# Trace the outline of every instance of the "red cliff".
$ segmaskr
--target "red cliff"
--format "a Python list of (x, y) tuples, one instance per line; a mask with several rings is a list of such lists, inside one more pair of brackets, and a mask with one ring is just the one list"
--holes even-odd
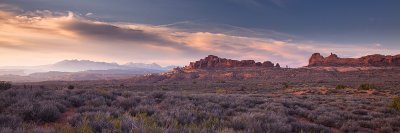
[(336, 54), (332, 54), (328, 57), (324, 57), (318, 53), (314, 53), (309, 60), (309, 67), (322, 66), (327, 66), (338, 67), (342, 66), (357, 67), (385, 67), (400, 66), (400, 55), (390, 56), (389, 54), (388, 56), (376, 54), (374, 55), (370, 55), (359, 58), (339, 58)]

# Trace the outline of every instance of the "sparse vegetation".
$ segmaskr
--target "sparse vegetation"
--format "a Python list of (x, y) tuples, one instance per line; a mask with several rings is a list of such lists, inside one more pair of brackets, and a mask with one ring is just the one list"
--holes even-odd
[(228, 92), (228, 90), (223, 88), (217, 88), (215, 92), (215, 93), (220, 94), (227, 94)]
[[(313, 133), (346, 132), (400, 132), (400, 113), (398, 109), (398, 98), (390, 98), (399, 94), (400, 81), (393, 80), (382, 83), (373, 81), (376, 79), (342, 81), (330, 80), (324, 77), (316, 79), (300, 78), (284, 80), (277, 80), (268, 78), (262, 79), (252, 78), (250, 73), (246, 78), (239, 73), (235, 73), (233, 78), (214, 79), (210, 77), (203, 80), (182, 77), (167, 79), (163, 75), (159, 76), (140, 77), (137, 83), (136, 79), (103, 81), (53, 82), (13, 84), (12, 88), (0, 91), (0, 132), (120, 132), (124, 133), (129, 132), (262, 132), (285, 133), (309, 132)], [(355, 89), (343, 89), (343, 86), (356, 86), (361, 83), (380, 85), (380, 89), (374, 91), (378, 93), (372, 96), (370, 91), (362, 91)], [(69, 89), (70, 85), (74, 85), (74, 89)], [(271, 75), (268, 68), (266, 75)], [(220, 79), (226, 83), (218, 82)], [(288, 69), (282, 72), (292, 71)], [(369, 84), (366, 88), (371, 88)]]
[(345, 89), (347, 87), (345, 85), (339, 84), (340, 85), (336, 85), (336, 89)]
[(358, 89), (361, 90), (367, 90), (376, 89), (375, 85), (371, 84), (361, 84)]
[[(0, 93), (0, 132), (17, 131), (25, 132), (34, 130), (42, 132), (55, 131), (82, 132), (215, 132), (219, 131), (236, 132), (329, 132), (333, 129), (340, 130), (344, 132), (360, 132), (367, 131), (396, 132), (400, 131), (400, 127), (396, 126), (400, 120), (400, 113), (383, 106), (385, 102), (391, 101), (385, 97), (376, 97), (368, 98), (349, 96), (319, 95), (313, 94), (305, 96), (272, 96), (248, 94), (239, 95), (231, 93), (221, 92), (225, 95), (206, 93), (199, 95), (194, 92), (181, 94), (174, 91), (153, 91), (149, 93), (144, 90), (94, 89), (53, 90), (49, 87), (43, 88), (28, 89), (10, 89)], [(50, 126), (43, 128), (38, 125), (53, 123), (61, 126)], [(29, 123), (34, 126), (23, 126)], [(250, 90), (244, 90), (247, 94)]]
[(391, 107), (400, 112), (400, 97), (398, 96), (394, 98), (393, 98), (391, 102), (390, 107)]

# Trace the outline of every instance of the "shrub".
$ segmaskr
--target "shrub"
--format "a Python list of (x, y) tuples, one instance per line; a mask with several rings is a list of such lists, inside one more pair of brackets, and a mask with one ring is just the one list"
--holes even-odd
[(94, 119), (93, 121), (92, 119), (89, 123), (90, 128), (91, 126), (92, 131), (96, 133), (107, 132), (107, 129), (109, 129), (109, 130), (113, 128), (112, 122), (111, 124), (107, 119), (103, 118), (99, 118), (99, 120)]
[(67, 88), (70, 90), (74, 89), (76, 87), (73, 85), (69, 85)]
[(189, 111), (185, 110), (180, 110), (182, 111), (174, 111), (173, 114), (174, 118), (176, 119), (179, 124), (184, 125), (188, 125), (193, 122), (195, 118), (193, 113)]
[(148, 116), (152, 116), (155, 112), (156, 114), (156, 111), (153, 107), (149, 106), (139, 106), (141, 107), (134, 108), (134, 109), (130, 111), (130, 114), (135, 116), (139, 114), (144, 114)]
[(315, 120), (314, 119), (315, 123), (316, 123), (329, 127), (335, 127), (336, 125), (337, 120), (338, 122), (338, 118), (334, 116), (320, 115), (318, 116), (317, 116)]
[(155, 99), (164, 99), (165, 97), (165, 93), (163, 92), (154, 92), (153, 94), (152, 92), (152, 97)]
[(249, 108), (253, 108), (257, 105), (263, 104), (266, 102), (260, 99), (244, 99), (244, 104)]
[(0, 127), (0, 132), (3, 133), (11, 133), (14, 131), (10, 128), (6, 127)]
[(37, 106), (37, 104), (33, 105), (32, 103), (27, 100), (21, 100), (7, 108), (7, 113), (12, 113), (17, 115), (21, 117), (25, 120), (33, 120), (34, 118), (34, 114), (33, 107), (36, 106)]
[(133, 107), (135, 107), (140, 103), (141, 99), (139, 98), (135, 98), (131, 97), (133, 98), (123, 99), (118, 102), (118, 104), (119, 106), (126, 110), (128, 110)]
[(6, 127), (15, 129), (16, 128), (21, 125), (22, 121), (22, 119), (21, 118), (16, 116), (0, 115), (0, 127)]
[(166, 97), (164, 92), (156, 92), (152, 93), (152, 95), (153, 99), (154, 98), (157, 103), (158, 103), (162, 102), (165, 97)]
[(293, 122), (295, 123), (292, 123), (293, 130), (296, 132), (303, 133), (329, 133), (332, 131), (328, 130), (330, 129), (321, 125), (313, 124), (303, 123), (297, 122)]
[(45, 102), (35, 103), (30, 101), (24, 100), (13, 105), (8, 108), (7, 112), (19, 115), (22, 118), (26, 121), (31, 121), (29, 120), (36, 121), (49, 122), (53, 122), (62, 116), (60, 110), (62, 107), (60, 105), (60, 109), (57, 106), (57, 103)]
[(352, 132), (357, 132), (360, 128), (359, 124), (355, 121), (351, 120), (349, 121), (348, 121), (342, 125), (343, 126), (339, 129), (343, 132), (347, 132), (345, 133)]
[(360, 85), (358, 89), (361, 90), (369, 90), (377, 88), (372, 84), (363, 84), (361, 85)]
[(11, 88), (12, 86), (12, 84), (10, 82), (0, 81), (0, 90), (6, 90)]
[(84, 105), (84, 101), (81, 97), (77, 96), (71, 96), (70, 98), (69, 96), (67, 100), (75, 107), (79, 107), (83, 105)]
[(247, 125), (246, 124), (244, 120), (238, 118), (234, 118), (230, 123), (229, 127), (233, 128), (235, 131), (245, 130)]
[(345, 85), (339, 84), (340, 85), (336, 85), (336, 89), (345, 89), (347, 87)]
[(377, 123), (373, 123), (372, 121), (366, 120), (360, 120), (362, 121), (358, 121), (358, 122), (360, 126), (361, 127), (365, 128), (374, 129), (377, 127)]
[(394, 108), (395, 110), (400, 111), (400, 97), (399, 96), (394, 98), (393, 98), (390, 104), (390, 107)]
[(37, 119), (38, 119), (45, 122), (53, 122), (62, 116), (61, 115), (61, 114), (59, 110), (56, 105), (50, 104), (42, 104), (38, 109), (36, 113), (37, 113), (36, 116), (37, 114)]
[(130, 119), (126, 118), (124, 118), (123, 120), (122, 118), (121, 128), (122, 132), (127, 133), (132, 132), (132, 130), (135, 126), (136, 128), (136, 123), (134, 123), (134, 121)]
[(97, 97), (95, 98), (94, 98), (90, 100), (88, 100), (86, 101), (86, 105), (88, 105), (92, 106), (97, 107), (101, 106), (106, 105), (106, 99), (103, 97)]
[(381, 127), (380, 130), (381, 133), (392, 133), (393, 131), (394, 130), (390, 127)]

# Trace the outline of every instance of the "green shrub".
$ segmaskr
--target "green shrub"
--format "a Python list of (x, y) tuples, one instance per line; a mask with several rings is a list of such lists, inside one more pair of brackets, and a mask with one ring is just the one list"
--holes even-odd
[(4, 81), (0, 81), (0, 90), (6, 90), (11, 88), (12, 86), (13, 85), (9, 82)]
[(398, 111), (400, 111), (400, 96), (393, 98), (391, 103), (390, 106), (391, 107)]
[(336, 89), (345, 89), (347, 87), (344, 85), (340, 84), (336, 86)]
[(369, 90), (377, 88), (372, 84), (363, 84), (361, 85), (360, 85), (358, 89), (361, 90)]

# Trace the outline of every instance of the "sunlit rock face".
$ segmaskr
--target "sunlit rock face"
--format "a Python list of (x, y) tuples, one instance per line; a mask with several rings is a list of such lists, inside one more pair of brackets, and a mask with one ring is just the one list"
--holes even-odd
[(400, 66), (400, 55), (393, 55), (395, 56), (387, 55), (378, 55), (380, 54), (370, 55), (364, 56), (360, 58), (340, 58), (335, 54), (331, 54), (331, 55), (327, 57), (323, 57), (322, 55), (318, 53), (314, 53), (309, 60), (309, 67), (321, 66), (328, 67), (330, 66), (335, 67), (347, 66), (350, 67), (387, 67)]
[(210, 55), (205, 58), (195, 62), (191, 62), (188, 66), (185, 67), (185, 69), (202, 69), (219, 68), (223, 68), (242, 67), (266, 67), (273, 68), (275, 67), (273, 63), (269, 61), (266, 61), (262, 63), (260, 62), (256, 62), (253, 60), (240, 60), (242, 61), (228, 59), (217, 57), (219, 56)]

